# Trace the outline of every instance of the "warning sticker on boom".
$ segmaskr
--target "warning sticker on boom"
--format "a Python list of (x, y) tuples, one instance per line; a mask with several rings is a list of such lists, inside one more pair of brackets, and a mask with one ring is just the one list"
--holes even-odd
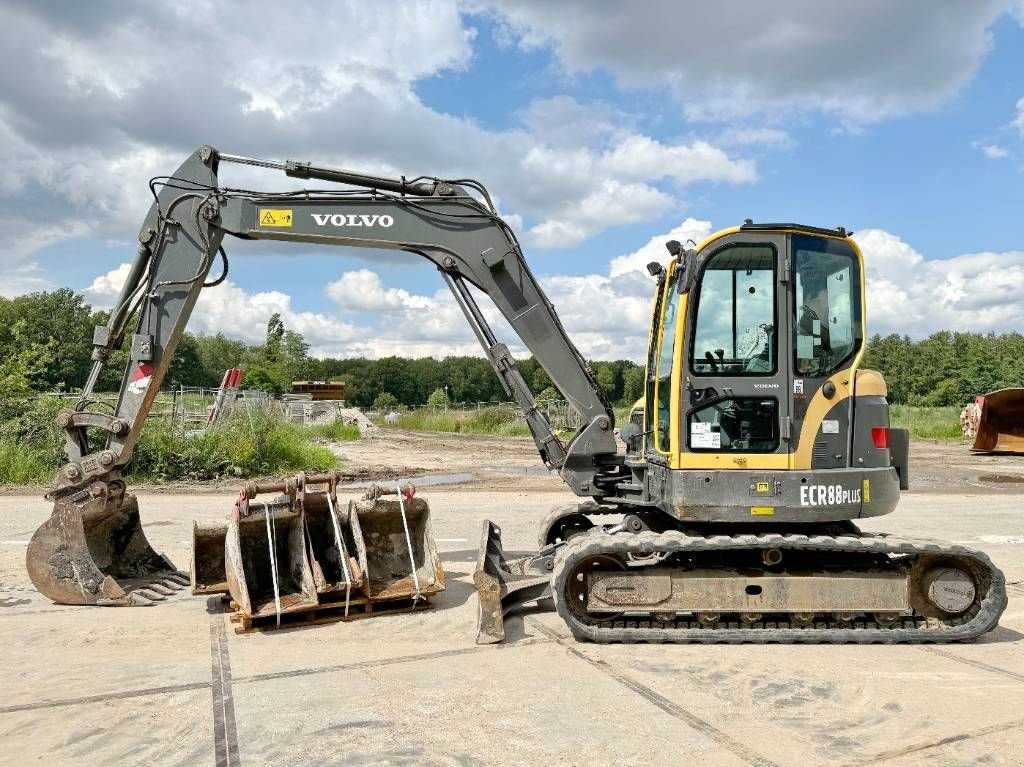
[(260, 226), (269, 227), (284, 227), (291, 228), (293, 223), (293, 211), (290, 209), (259, 209), (258, 220)]

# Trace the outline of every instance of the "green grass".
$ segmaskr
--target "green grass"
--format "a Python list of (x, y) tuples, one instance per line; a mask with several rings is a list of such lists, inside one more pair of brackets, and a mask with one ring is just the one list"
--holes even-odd
[(490, 407), (477, 410), (433, 409), (422, 409), (401, 413), (397, 424), (390, 425), (381, 421), (382, 426), (413, 430), (506, 436), (529, 436), (528, 426), (515, 409), (500, 407)]
[(329, 424), (317, 424), (304, 427), (305, 433), (311, 437), (334, 441), (354, 441), (359, 439), (361, 435), (358, 426), (351, 424), (345, 424), (339, 421)]
[(926, 439), (951, 440), (961, 441), (962, 437), (960, 422), (960, 409), (955, 407), (932, 407), (901, 405), (892, 405), (890, 409), (890, 422), (893, 427), (906, 428), (910, 430), (912, 437)]
[[(305, 427), (285, 421), (276, 408), (237, 408), (226, 421), (203, 431), (189, 431), (162, 418), (151, 418), (145, 426), (126, 476), (136, 481), (210, 480), (227, 477), (254, 477), (335, 468), (339, 461), (329, 448), (314, 441), (316, 437), (331, 439), (351, 439), (354, 427)], [(55, 426), (55, 416), (62, 403), (40, 398), (28, 411), (0, 424), (0, 484), (49, 484), (64, 461), (62, 432)]]

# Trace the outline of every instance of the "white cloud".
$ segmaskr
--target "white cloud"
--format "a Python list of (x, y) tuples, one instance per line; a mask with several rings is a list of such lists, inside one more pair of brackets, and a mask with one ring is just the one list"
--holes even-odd
[[(207, 288), (202, 291), (188, 325), (190, 331), (197, 334), (214, 334), (219, 333), (251, 344), (262, 343), (265, 338), (266, 324), (273, 312), (279, 313), (287, 328), (301, 333), (311, 345), (311, 353), (320, 356), (334, 355), (345, 349), (348, 342), (361, 338), (362, 329), (340, 319), (320, 313), (296, 310), (289, 295), (280, 291), (247, 292), (229, 280), (216, 287)], [(87, 300), (97, 308), (110, 308), (116, 299), (130, 269), (130, 264), (123, 263), (114, 269), (95, 278), (85, 293)]]
[(987, 159), (999, 159), (1007, 157), (1009, 154), (1008, 150), (996, 144), (982, 144), (979, 148)]
[(867, 122), (935, 107), (956, 93), (972, 77), (991, 46), (990, 24), (1007, 8), (1006, 0), (989, 0), (944, 6), (939, 13), (928, 0), (894, 3), (884, 0), (754, 3), (745, 5), (740, 13), (732, 4), (711, 4), (697, 0), (644, 4), (642, 10), (629, 3), (612, 4), (583, 1), (552, 3), (545, 0), (476, 0), (475, 6), (487, 9), (500, 22), (500, 37), (529, 49), (549, 47), (568, 74), (609, 71), (622, 86), (644, 90), (673, 88), (686, 114), (693, 119), (730, 119), (759, 113), (779, 114), (811, 109), (837, 115), (844, 121)]
[(665, 245), (668, 240), (676, 240), (688, 248), (687, 241), (697, 244), (711, 233), (711, 222), (687, 217), (680, 225), (664, 235), (657, 235), (651, 238), (648, 243), (632, 253), (614, 258), (610, 263), (609, 275), (614, 278), (634, 271), (646, 273), (646, 265), (652, 261), (664, 264), (670, 259)]
[(530, 229), (527, 234), (527, 243), (541, 247), (575, 247), (592, 235), (610, 226), (634, 223), (661, 216), (674, 206), (674, 201), (671, 196), (649, 185), (637, 183), (624, 183), (607, 179), (598, 187), (581, 199), (558, 205), (553, 215)]
[(966, 254), (947, 259), (928, 260), (898, 236), (883, 230), (867, 229), (856, 234), (855, 238), (864, 252), (867, 276), (869, 333), (906, 334), (919, 338), (941, 329), (981, 332), (1017, 332), (1024, 324), (1024, 303), (1019, 299), (1024, 293), (1024, 251)]
[(428, 308), (430, 303), (426, 297), (413, 295), (403, 289), (386, 288), (378, 274), (368, 269), (345, 272), (339, 279), (328, 284), (325, 293), (343, 309), (355, 311), (370, 311), (387, 312), (411, 308), (422, 309)]
[(1024, 96), (1016, 102), (1016, 114), (1012, 122), (1013, 127), (1017, 128), (1022, 139), (1024, 139)]
[(735, 127), (727, 129), (720, 134), (718, 141), (722, 146), (735, 147), (760, 146), (771, 149), (783, 150), (791, 148), (794, 142), (791, 137), (786, 131), (776, 128), (756, 128)]
[[(295, 3), (282, 15), (279, 5), (267, 1), (219, 5), (215, 14), (274, 19), (272, 24), (215, 25), (192, 4), (176, 2), (70, 10), (25, 3), (7, 10), (0, 31), (0, 66), (20, 74), (0, 88), (0, 207), (25, 213), (0, 236), (0, 265), (19, 263), (54, 239), (41, 241), (37, 232), (67, 230), (103, 239), (130, 242), (149, 202), (145, 184), (151, 176), (171, 173), (196, 146), (207, 142), (227, 152), (279, 159), (298, 155), (321, 163), (393, 175), (431, 174), (480, 177), (501, 197), (503, 210), (519, 231), (533, 232), (536, 245), (574, 245), (612, 225), (653, 219), (681, 205), (682, 188), (695, 182), (746, 183), (756, 178), (755, 165), (702, 140), (656, 140), (634, 126), (638, 119), (599, 102), (581, 103), (568, 96), (538, 99), (518, 114), (518, 122), (502, 130), (486, 129), (471, 117), (445, 113), (424, 104), (416, 91), (419, 80), (464, 69), (472, 62), (475, 31), (454, 3), (439, 0), (406, 6), (383, 6), (368, 14), (360, 2), (333, 3), (329, 13), (315, 3)], [(301, 183), (262, 171), (223, 165), (221, 177), (233, 185), (250, 184), (262, 189), (296, 188)], [(614, 196), (621, 194), (619, 215), (610, 214)]]
[(33, 262), (5, 270), (2, 281), (0, 281), (0, 296), (10, 298), (33, 292), (51, 290), (55, 287), (43, 273), (38, 265)]

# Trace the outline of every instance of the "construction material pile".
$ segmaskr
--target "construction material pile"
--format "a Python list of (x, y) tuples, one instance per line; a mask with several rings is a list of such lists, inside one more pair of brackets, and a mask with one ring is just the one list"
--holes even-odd
[[(191, 581), (194, 594), (229, 594), (237, 632), (357, 619), (381, 614), (429, 608), (429, 598), (445, 588), (445, 576), (433, 537), (428, 502), (416, 496), (413, 485), (386, 489), (375, 486), (361, 499), (338, 505), (336, 472), (312, 475), (301, 474), (280, 482), (245, 484), (225, 526), (194, 525)], [(277, 493), (271, 501), (258, 497)]]

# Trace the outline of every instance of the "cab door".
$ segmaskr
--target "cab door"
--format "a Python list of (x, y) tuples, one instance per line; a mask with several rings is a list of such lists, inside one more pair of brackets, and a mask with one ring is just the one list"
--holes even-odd
[(731, 235), (714, 244), (706, 255), (701, 253), (690, 291), (686, 333), (681, 363), (683, 370), (679, 412), (679, 468), (736, 469), (789, 469), (792, 433), (790, 356), (791, 338), (787, 236), (781, 233), (753, 232)]

